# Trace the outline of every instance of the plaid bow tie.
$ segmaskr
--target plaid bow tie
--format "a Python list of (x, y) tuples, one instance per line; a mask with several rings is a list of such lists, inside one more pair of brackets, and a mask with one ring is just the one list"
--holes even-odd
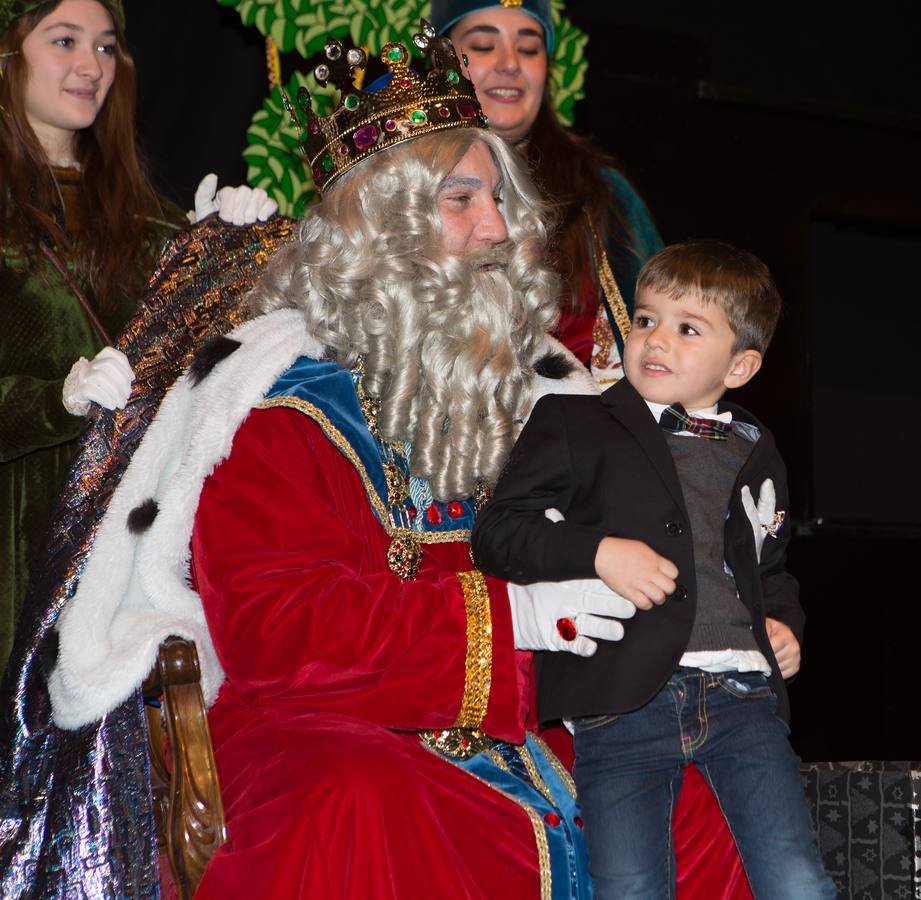
[(676, 433), (686, 431), (700, 437), (718, 440), (727, 440), (732, 430), (731, 424), (717, 420), (690, 416), (681, 404), (674, 404), (664, 409), (660, 417), (659, 425), (669, 432)]

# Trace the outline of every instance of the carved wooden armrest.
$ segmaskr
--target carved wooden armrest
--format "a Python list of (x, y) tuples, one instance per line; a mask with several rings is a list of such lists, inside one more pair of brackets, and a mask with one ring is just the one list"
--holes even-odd
[[(144, 698), (161, 698), (162, 709), (147, 705), (152, 769), (152, 787), (159, 846), (167, 851), (180, 900), (192, 900), (207, 863), (226, 838), (223, 806), (200, 682), (200, 670), (195, 643), (172, 635), (160, 645), (157, 662), (143, 686)], [(168, 740), (171, 765), (167, 766), (165, 749)]]

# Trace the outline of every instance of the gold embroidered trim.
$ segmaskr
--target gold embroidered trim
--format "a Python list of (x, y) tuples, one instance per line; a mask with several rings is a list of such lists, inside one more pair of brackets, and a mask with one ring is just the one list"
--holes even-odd
[(535, 787), (548, 801), (554, 807), (556, 807), (556, 802), (549, 788), (543, 780), (531, 755), (526, 746), (522, 745), (521, 747), (517, 747), (516, 751), (524, 764), (530, 778)]
[(492, 749), (488, 751), (488, 755), (495, 765), (507, 774), (511, 774), (511, 771), (505, 759), (495, 750)]
[[(396, 529), (389, 522), (389, 516), (359, 456), (325, 413), (313, 404), (293, 396), (286, 395), (264, 399), (256, 405), (256, 409), (291, 408), (296, 409), (315, 421), (321, 428), (329, 440), (342, 452), (355, 468), (361, 479), (369, 500), (388, 535), (393, 537), (403, 533), (406, 529)], [(470, 542), (470, 529), (459, 530), (434, 532), (412, 532), (421, 543), (448, 543), (460, 541)]]
[(542, 819), (536, 811), (529, 807), (524, 807), (531, 821), (537, 847), (540, 872), (541, 894), (541, 900), (552, 900), (552, 883), (550, 853), (549, 844)]
[(604, 303), (599, 303), (593, 327), (592, 335), (593, 343), (599, 348), (592, 358), (592, 367), (602, 370), (608, 369), (611, 363), (611, 351), (615, 345), (615, 339), (607, 315)]
[(485, 579), (481, 572), (475, 569), (468, 572), (459, 572), (458, 577), (464, 594), (467, 628), (467, 648), (465, 664), (465, 681), (464, 694), (455, 727), (479, 729), (486, 714), (491, 686), (492, 652), (492, 628), (490, 598)]
[(593, 222), (589, 216), (589, 226), (592, 236), (598, 278), (615, 323), (621, 334), (622, 339), (626, 339), (630, 331), (631, 325), (630, 317), (624, 300), (608, 261), (604, 245)]
[(461, 728), (452, 728), (441, 730), (430, 730), (420, 732), (420, 741), (429, 749), (456, 759), (466, 760), (484, 751), (488, 752), (492, 759), (495, 751), (491, 750), (494, 743), (492, 739), (478, 730)]
[(549, 762), (573, 798), (577, 798), (577, 791), (574, 779), (544, 740), (535, 734), (534, 737)]

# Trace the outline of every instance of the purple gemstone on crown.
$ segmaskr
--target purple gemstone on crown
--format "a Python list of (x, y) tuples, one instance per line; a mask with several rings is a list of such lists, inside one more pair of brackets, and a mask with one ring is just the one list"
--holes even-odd
[(406, 88), (410, 86), (411, 82), (408, 77), (402, 77), (399, 83), (401, 87)]
[(446, 107), (443, 106), (438, 108), (439, 115), (443, 118), (448, 118), (450, 115), (450, 110)]
[(311, 121), (309, 125), (309, 130), (311, 134), (317, 134), (319, 131), (319, 127), (317, 121)]
[(392, 119), (388, 119), (385, 123), (385, 128), (389, 133), (395, 130), (398, 124)]
[(379, 136), (379, 130), (373, 125), (368, 125), (354, 132), (352, 137), (357, 149), (362, 150), (368, 149), (376, 144)]
[(350, 151), (349, 147), (344, 143), (339, 146), (339, 153), (342, 155), (349, 155)]
[(478, 114), (478, 110), (474, 104), (468, 101), (460, 101), (456, 104), (456, 108), (460, 116), (465, 119), (475, 118)]

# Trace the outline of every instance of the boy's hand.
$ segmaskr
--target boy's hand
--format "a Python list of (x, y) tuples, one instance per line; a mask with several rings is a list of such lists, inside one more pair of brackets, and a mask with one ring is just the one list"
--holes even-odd
[(799, 671), (801, 658), (800, 644), (789, 627), (778, 620), (766, 617), (766, 628), (768, 637), (782, 676), (785, 680), (794, 676)]
[(595, 559), (596, 573), (613, 591), (632, 602), (638, 609), (650, 610), (654, 604), (661, 605), (676, 588), (675, 580), (679, 569), (671, 562), (640, 541), (605, 536), (599, 544)]

